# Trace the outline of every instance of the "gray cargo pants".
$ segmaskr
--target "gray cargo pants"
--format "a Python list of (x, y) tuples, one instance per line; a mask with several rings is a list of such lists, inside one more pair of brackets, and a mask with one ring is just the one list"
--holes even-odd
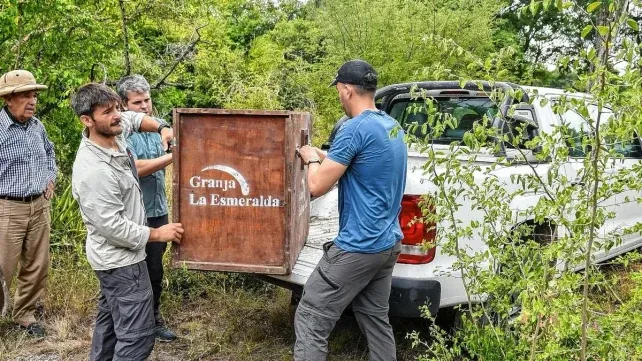
[(361, 331), (365, 334), (369, 349), (369, 360), (374, 361), (396, 361), (396, 349), (392, 329), (389, 323), (388, 314), (393, 269), (400, 252), (401, 246), (399, 241), (392, 248), (376, 254), (368, 254), (345, 252), (331, 242), (324, 244), (324, 254), (317, 267), (310, 276), (304, 288), (302, 297), (297, 309), (294, 322), (295, 326), (296, 340), (294, 348), (294, 361), (326, 361), (329, 336), (345, 308), (351, 303), (355, 315)]
[(155, 326), (152, 291), (146, 263), (142, 261), (135, 264), (106, 271), (96, 271), (100, 284), (100, 296), (95, 327), (92, 340), (90, 361), (146, 361), (153, 349), (155, 340), (154, 330)]

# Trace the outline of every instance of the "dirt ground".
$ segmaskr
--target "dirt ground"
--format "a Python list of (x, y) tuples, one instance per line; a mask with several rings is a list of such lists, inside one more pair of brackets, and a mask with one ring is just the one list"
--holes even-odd
[[(157, 343), (149, 361), (216, 360), (234, 361), (239, 360), (292, 360), (292, 349), (295, 337), (293, 329), (294, 307), (290, 305), (289, 291), (277, 289), (272, 297), (254, 300), (245, 299), (245, 295), (221, 295), (216, 299), (201, 298), (184, 304), (180, 311), (166, 317), (171, 328), (177, 332), (179, 339), (171, 343)], [(71, 314), (46, 317), (47, 337), (41, 340), (33, 340), (6, 320), (0, 323), (0, 361), (74, 361), (87, 360), (92, 332), (92, 317), (78, 318)], [(330, 361), (346, 361), (367, 360), (367, 345), (353, 316), (348, 313), (338, 323), (330, 341)], [(420, 320), (406, 320), (392, 319), (398, 345), (399, 360), (413, 360), (417, 357), (405, 335), (414, 330), (427, 327), (427, 322)]]

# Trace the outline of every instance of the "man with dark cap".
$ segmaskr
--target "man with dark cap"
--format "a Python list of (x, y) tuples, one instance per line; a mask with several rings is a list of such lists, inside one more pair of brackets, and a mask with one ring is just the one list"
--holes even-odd
[(44, 85), (38, 84), (30, 72), (23, 70), (14, 70), (2, 75), (0, 79), (0, 95), (4, 100), (5, 105), (0, 111), (0, 266), (9, 286), (20, 262), (20, 269), (18, 273), (16, 294), (14, 299), (13, 316), (14, 321), (29, 334), (36, 337), (43, 337), (45, 333), (44, 328), (37, 321), (35, 317), (36, 304), (44, 289), (48, 274), (49, 260), (50, 218), (49, 201), (53, 194), (57, 171), (53, 144), (48, 138), (43, 124), (34, 116), (36, 109), (38, 91), (48, 88)]
[(403, 237), (398, 218), (401, 208), (401, 201), (405, 187), (407, 164), (407, 148), (403, 141), (403, 131), (394, 119), (376, 108), (374, 99), (377, 83), (377, 73), (371, 65), (361, 60), (353, 60), (342, 65), (331, 85), (336, 87), (342, 107), (349, 118), (337, 133), (327, 156), (320, 150), (306, 145), (299, 150), (299, 154), (308, 166), (307, 180), (311, 194), (318, 197), (328, 192), (337, 181), (339, 182), (339, 232), (334, 241), (323, 244), (324, 254), (305, 286), (295, 317), (296, 340), (293, 357), (297, 361), (326, 361), (329, 336), (341, 314), (350, 303), (360, 327), (367, 339), (371, 361), (396, 361), (395, 341), (388, 317), (389, 301), (393, 269), (401, 249), (400, 241)]

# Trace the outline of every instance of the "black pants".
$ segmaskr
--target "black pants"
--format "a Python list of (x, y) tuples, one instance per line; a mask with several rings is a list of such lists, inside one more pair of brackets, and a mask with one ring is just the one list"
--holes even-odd
[[(153, 296), (154, 317), (157, 325), (163, 323), (160, 313), (160, 301), (162, 289), (162, 282), (164, 273), (163, 268), (163, 256), (167, 248), (167, 243), (162, 242), (151, 242), (146, 244), (146, 260)], [(154, 228), (158, 228), (164, 225), (168, 224), (168, 215), (147, 218), (147, 226)]]
[(92, 340), (90, 361), (146, 361), (153, 349), (155, 341), (155, 329), (153, 313), (152, 291), (145, 262), (141, 261), (132, 265), (105, 271), (95, 271), (100, 283), (100, 296), (95, 326)]

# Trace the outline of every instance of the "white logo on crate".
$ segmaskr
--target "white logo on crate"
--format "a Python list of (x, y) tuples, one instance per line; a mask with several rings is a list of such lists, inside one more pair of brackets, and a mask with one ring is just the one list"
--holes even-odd
[(237, 187), (237, 182), (243, 197), (224, 197), (217, 193), (210, 193), (209, 197), (205, 196), (198, 196), (193, 193), (189, 194), (189, 205), (204, 206), (259, 207), (278, 207), (282, 205), (280, 200), (271, 196), (267, 196), (261, 195), (253, 197), (249, 196), (250, 190), (248, 183), (240, 173), (231, 167), (222, 165), (205, 166), (201, 171), (217, 170), (228, 174), (232, 176), (234, 180), (226, 179), (212, 179), (199, 176), (192, 176), (189, 180), (190, 186), (196, 189), (201, 188), (205, 188), (214, 191), (226, 192)]

